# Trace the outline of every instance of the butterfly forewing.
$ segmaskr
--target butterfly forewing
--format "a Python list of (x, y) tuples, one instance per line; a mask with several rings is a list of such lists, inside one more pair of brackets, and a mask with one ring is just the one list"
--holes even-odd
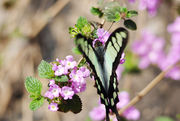
[(118, 85), (116, 73), (117, 66), (119, 65), (120, 59), (125, 47), (126, 47), (127, 42), (128, 38), (128, 31), (123, 28), (118, 28), (111, 34), (107, 42), (106, 43), (105, 48), (104, 63), (104, 67), (107, 71), (107, 76), (106, 74), (108, 81), (108, 95), (109, 101), (111, 105), (112, 106), (116, 105), (117, 101), (118, 103), (118, 98), (117, 94), (118, 90)]

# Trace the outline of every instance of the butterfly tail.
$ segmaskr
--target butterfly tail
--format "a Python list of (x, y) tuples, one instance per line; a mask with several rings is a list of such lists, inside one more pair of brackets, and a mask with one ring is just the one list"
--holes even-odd
[(109, 109), (106, 105), (106, 121), (110, 121), (109, 114)]

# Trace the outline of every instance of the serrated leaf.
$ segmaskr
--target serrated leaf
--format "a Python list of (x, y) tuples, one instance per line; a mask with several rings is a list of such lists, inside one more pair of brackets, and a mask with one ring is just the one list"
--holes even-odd
[(38, 99), (36, 99), (31, 101), (29, 107), (32, 111), (36, 110), (43, 105), (44, 101), (44, 98), (42, 97)]
[(93, 15), (97, 15), (98, 17), (102, 17), (103, 16), (103, 12), (98, 8), (92, 7), (91, 10), (90, 10)]
[(38, 79), (31, 77), (27, 77), (25, 81), (25, 87), (28, 92), (32, 95), (41, 95), (42, 84), (41, 83)]
[(52, 69), (52, 65), (47, 62), (43, 60), (42, 60), (38, 67), (38, 71), (39, 75), (41, 78), (45, 78), (50, 79), (50, 78), (54, 77), (54, 71)]
[(78, 67), (81, 67), (85, 65), (86, 63), (86, 59), (85, 58), (81, 59), (81, 60), (78, 65)]
[(89, 36), (91, 33), (91, 26), (92, 25), (88, 24), (86, 25), (81, 29), (82, 33), (82, 35)]
[(86, 18), (80, 16), (77, 21), (76, 27), (81, 30), (84, 26), (88, 24), (88, 22)]
[(138, 14), (138, 12), (133, 10), (129, 10), (131, 11), (128, 11), (126, 17), (129, 18), (135, 16), (139, 15)]
[(166, 116), (161, 116), (159, 117), (158, 117), (154, 120), (157, 121), (175, 121), (171, 118)]
[(130, 19), (128, 19), (124, 21), (124, 23), (125, 27), (132, 30), (136, 30), (137, 28), (136, 23)]
[(59, 82), (68, 82), (69, 79), (68, 78), (66, 75), (61, 75), (63, 76), (52, 78), (56, 81)]
[(103, 13), (104, 11), (104, 16), (107, 21), (112, 22), (116, 22), (120, 20), (121, 18), (120, 13), (121, 15), (122, 7), (118, 6), (114, 6), (116, 7), (111, 7), (113, 8), (110, 7), (104, 10)]
[(68, 105), (69, 103), (70, 109), (71, 111), (76, 114), (79, 113), (82, 109), (82, 104), (81, 100), (78, 95), (74, 95), (72, 99), (70, 100), (68, 100)]
[(77, 47), (73, 47), (75, 48), (72, 48), (72, 51), (73, 53), (81, 55), (82, 54)]

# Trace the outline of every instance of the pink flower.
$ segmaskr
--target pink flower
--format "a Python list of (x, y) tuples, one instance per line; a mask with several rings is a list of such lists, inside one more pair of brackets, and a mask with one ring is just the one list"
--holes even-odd
[(177, 17), (176, 19), (172, 24), (168, 25), (167, 30), (169, 31), (167, 32), (173, 33), (180, 32), (180, 17)]
[(148, 13), (153, 16), (156, 15), (157, 10), (158, 6), (159, 8), (160, 0), (140, 0), (139, 7), (140, 11), (141, 10), (147, 9)]
[(60, 76), (68, 73), (68, 69), (61, 65), (58, 65), (58, 68), (55, 72), (55, 76)]
[(56, 103), (51, 103), (48, 107), (49, 110), (54, 112), (58, 110), (58, 104)]
[(45, 91), (47, 92), (44, 94), (44, 97), (46, 97), (50, 99), (53, 99), (54, 98), (53, 94), (49, 91)]
[(120, 80), (122, 73), (124, 69), (124, 67), (120, 64), (119, 64), (116, 70), (117, 78), (117, 80)]
[(74, 92), (71, 87), (65, 86), (63, 88), (62, 86), (61, 95), (64, 99), (64, 100), (71, 99), (72, 99), (72, 98), (74, 94)]
[(127, 118), (125, 119), (132, 120), (138, 120), (140, 118), (140, 114), (139, 109), (138, 111), (135, 107), (131, 107), (129, 108), (123, 112), (123, 116)]
[(58, 85), (54, 84), (52, 84), (49, 89), (50, 92), (52, 93), (53, 97), (59, 97), (61, 90), (61, 89)]
[(55, 71), (59, 68), (58, 67), (56, 64), (53, 64), (52, 70)]
[(51, 79), (53, 80), (49, 80), (49, 86), (53, 85), (54, 83), (55, 85), (55, 80)]
[(48, 99), (52, 99), (56, 97), (59, 97), (61, 90), (59, 86), (55, 84), (51, 84), (53, 85), (50, 85), (50, 87), (48, 91), (46, 92), (44, 96), (50, 98)]
[(129, 3), (134, 3), (136, 1), (134, 0), (128, 0)]
[(93, 109), (89, 114), (91, 119), (95, 121), (100, 121), (104, 119), (105, 119), (106, 114), (105, 107), (103, 104), (101, 104), (97, 107), (93, 108)]
[(84, 80), (84, 83), (76, 82), (72, 82), (72, 88), (75, 94), (76, 93), (77, 93), (85, 91), (86, 87), (86, 82)]
[(157, 37), (151, 33), (147, 31), (144, 31), (142, 34), (142, 36), (140, 40), (135, 42), (134, 43), (132, 48), (133, 52), (139, 55), (141, 59), (140, 58), (139, 67), (142, 69), (146, 68), (151, 64), (158, 64), (162, 59), (165, 55), (164, 50), (163, 52), (164, 43), (165, 45), (165, 40), (161, 38)]
[(83, 78), (86, 78), (90, 76), (90, 72), (89, 69), (88, 69), (84, 67), (80, 67), (78, 71), (76, 72), (80, 74), (81, 73)]
[(75, 60), (74, 62), (73, 56), (69, 55), (70, 56), (66, 56), (66, 60), (67, 58), (65, 66), (67, 69), (73, 69), (77, 64)]
[(95, 45), (96, 41), (100, 41), (104, 46), (105, 43), (108, 39), (110, 35), (109, 33), (102, 28), (98, 28), (97, 30), (97, 34), (98, 38), (93, 41), (93, 47)]
[(128, 92), (124, 91), (120, 92), (120, 94), (118, 96), (118, 97), (120, 101), (116, 104), (118, 105), (116, 105), (118, 109), (120, 109), (128, 104), (130, 99), (129, 96)]

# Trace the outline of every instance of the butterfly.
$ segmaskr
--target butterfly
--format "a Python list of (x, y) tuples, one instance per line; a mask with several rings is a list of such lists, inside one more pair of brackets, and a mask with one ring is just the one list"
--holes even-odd
[(93, 44), (93, 40), (84, 36), (80, 34), (76, 35), (75, 41), (76, 45), (88, 63), (94, 74), (95, 84), (95, 85), (97, 89), (97, 93), (100, 95), (101, 103), (105, 105), (106, 111), (106, 121), (110, 121), (109, 116), (110, 108), (112, 112), (116, 114), (117, 120), (119, 121), (123, 118), (119, 116), (118, 111), (116, 107), (116, 105), (119, 101), (118, 96), (118, 83), (117, 79), (116, 70), (118, 66), (123, 52), (127, 44), (128, 40), (128, 31), (121, 27), (115, 30), (109, 37), (107, 41), (104, 46), (102, 45), (94, 47)]

